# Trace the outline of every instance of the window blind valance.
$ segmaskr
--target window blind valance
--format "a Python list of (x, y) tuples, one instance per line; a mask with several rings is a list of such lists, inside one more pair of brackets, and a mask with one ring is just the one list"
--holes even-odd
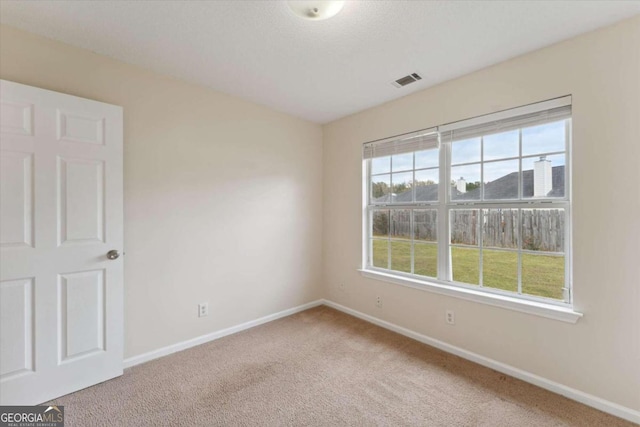
[(363, 149), (363, 158), (368, 159), (435, 148), (439, 148), (439, 141), (448, 142), (508, 131), (526, 127), (540, 125), (551, 122), (571, 118), (571, 96), (562, 97), (472, 118), (382, 140), (365, 143)]
[(439, 141), (437, 131), (433, 128), (382, 140), (364, 144), (363, 158), (367, 159), (425, 150), (434, 148), (438, 148)]

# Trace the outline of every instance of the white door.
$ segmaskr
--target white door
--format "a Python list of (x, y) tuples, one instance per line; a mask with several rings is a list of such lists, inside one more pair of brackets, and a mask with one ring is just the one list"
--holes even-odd
[(123, 150), (122, 107), (115, 106), (1, 80), (0, 88), (0, 405), (34, 405), (122, 374), (123, 344), (123, 260), (121, 256), (111, 261), (106, 254), (112, 250), (123, 252)]

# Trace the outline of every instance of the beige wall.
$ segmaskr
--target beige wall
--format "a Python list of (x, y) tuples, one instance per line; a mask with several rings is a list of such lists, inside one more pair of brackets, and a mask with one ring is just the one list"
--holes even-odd
[[(0, 78), (124, 106), (125, 298), (125, 357), (133, 356), (299, 305), (321, 297), (321, 264), (322, 130), (320, 126), (242, 100), (170, 78), (11, 28), (2, 26), (0, 36)], [(210, 316), (197, 318), (197, 303), (209, 301)]]
[[(640, 261), (638, 245), (640, 236), (640, 17), (517, 58), (326, 125), (324, 129), (324, 280), (327, 296), (333, 301), (454, 345), (633, 409), (640, 410)], [(574, 325), (360, 277), (362, 225), (361, 214), (361, 146), (364, 142), (552, 98), (573, 94), (573, 138), (574, 276), (575, 306), (585, 317)], [(456, 326), (446, 325), (444, 319), (445, 308), (456, 312)], [(383, 297), (383, 308), (377, 309), (373, 301), (377, 295)], [(339, 289), (340, 282), (345, 284), (345, 292)]]

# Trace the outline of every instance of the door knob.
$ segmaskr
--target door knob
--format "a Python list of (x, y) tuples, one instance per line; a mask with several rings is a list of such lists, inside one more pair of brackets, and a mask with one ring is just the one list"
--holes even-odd
[(106, 255), (108, 259), (113, 260), (118, 259), (120, 255), (118, 251), (116, 250), (110, 250)]

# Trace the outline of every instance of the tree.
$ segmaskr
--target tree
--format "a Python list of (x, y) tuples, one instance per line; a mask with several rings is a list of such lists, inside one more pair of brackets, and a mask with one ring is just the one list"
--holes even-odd
[(410, 185), (405, 182), (404, 182), (397, 184), (393, 185), (393, 193), (395, 194), (399, 194), (404, 192), (410, 189), (411, 188)]
[(384, 182), (373, 182), (372, 185), (372, 197), (374, 198), (378, 198), (383, 196), (389, 192), (389, 186)]
[(373, 217), (372, 231), (374, 236), (383, 236), (388, 235), (389, 231), (389, 216), (388, 212), (374, 212)]
[(466, 184), (466, 191), (471, 191), (476, 189), (480, 187), (480, 183), (481, 182), (477, 181), (473, 183), (470, 182)]

